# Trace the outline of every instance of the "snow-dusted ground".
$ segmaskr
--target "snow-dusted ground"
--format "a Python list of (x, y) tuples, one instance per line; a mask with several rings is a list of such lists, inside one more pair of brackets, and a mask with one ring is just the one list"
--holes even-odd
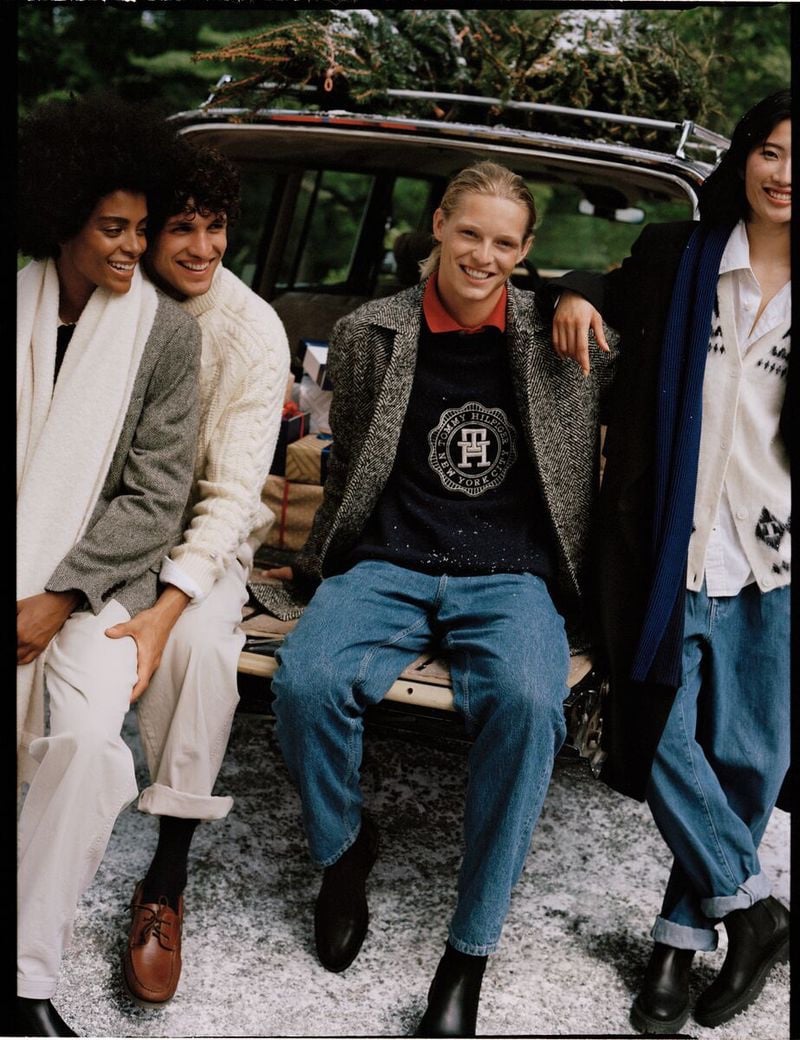
[[(308, 861), (299, 824), (297, 796), (290, 786), (268, 717), (238, 715), (218, 788), (237, 800), (227, 820), (201, 827), (196, 836), (186, 902), (183, 975), (176, 998), (165, 1009), (147, 1012), (134, 1006), (124, 994), (118, 964), (128, 925), (127, 903), (153, 852), (156, 834), (154, 821), (131, 808), (121, 815), (102, 866), (82, 904), (54, 1003), (79, 1034), (104, 1037), (401, 1036), (411, 1034), (423, 1009), (427, 987), (442, 949), (455, 894), (466, 761), (460, 752), (432, 750), (395, 739), (368, 737), (363, 774), (366, 801), (381, 827), (382, 849), (368, 885), (372, 921), (362, 952), (348, 971), (334, 976), (317, 964), (311, 932), (311, 911), (320, 877)], [(482, 1036), (631, 1036), (627, 1013), (650, 951), (649, 929), (667, 874), (669, 858), (644, 806), (617, 795), (592, 777), (584, 762), (559, 762), (497, 954), (489, 960), (477, 1027)], [(681, 1035), (720, 1040), (782, 1040), (789, 1037), (789, 968), (776, 968), (756, 1006), (713, 1032), (688, 1021)], [(777, 896), (789, 901), (789, 816), (775, 811), (762, 847), (764, 864), (775, 880)], [(709, 983), (724, 958), (724, 930), (718, 952), (698, 956), (693, 987), (695, 993)], [(125, 726), (142, 767), (134, 721)]]

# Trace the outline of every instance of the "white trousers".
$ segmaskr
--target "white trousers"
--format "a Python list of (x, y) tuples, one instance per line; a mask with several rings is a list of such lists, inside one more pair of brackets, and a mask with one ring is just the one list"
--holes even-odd
[(138, 808), (150, 814), (211, 821), (225, 817), (233, 804), (232, 798), (211, 795), (224, 756), (238, 699), (237, 664), (245, 639), (241, 626), (242, 607), (247, 600), (246, 582), (252, 562), (251, 551), (246, 544), (203, 600), (186, 607), (172, 630), (160, 664), (147, 689), (136, 705), (139, 729), (152, 783), (140, 795)]
[[(132, 638), (113, 640), (104, 635), (105, 629), (130, 618), (128, 612), (113, 599), (97, 617), (86, 610), (71, 616), (51, 643), (44, 671), (50, 711), (49, 735), (33, 742), (30, 752), (39, 763), (25, 799), (19, 823), (18, 912), (18, 995), (43, 1000), (55, 994), (62, 955), (71, 938), (77, 905), (100, 865), (117, 816), (137, 795), (133, 757), (120, 734), (136, 678), (136, 648)], [(232, 798), (210, 795), (222, 762), (238, 698), (235, 670), (245, 638), (239, 624), (253, 552), (245, 545), (205, 599), (186, 608), (173, 629), (156, 673), (137, 705), (139, 727), (152, 782), (140, 795), (139, 808), (148, 813), (206, 820), (223, 818), (232, 807)]]
[(70, 940), (78, 901), (97, 871), (119, 812), (136, 798), (137, 790), (132, 754), (120, 733), (137, 675), (137, 651), (132, 638), (112, 640), (105, 636), (105, 628), (130, 619), (126, 609), (113, 599), (97, 616), (86, 610), (72, 615), (51, 642), (43, 673), (49, 700), (49, 735), (33, 741), (30, 750), (38, 765), (25, 798), (19, 822), (18, 873), (18, 995), (45, 1000), (55, 993), (62, 952)]

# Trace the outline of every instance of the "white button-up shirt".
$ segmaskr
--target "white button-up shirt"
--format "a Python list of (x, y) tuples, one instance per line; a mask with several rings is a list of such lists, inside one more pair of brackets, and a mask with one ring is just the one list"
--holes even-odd
[[(762, 290), (750, 264), (749, 243), (744, 222), (740, 221), (732, 231), (721, 259), (719, 274), (720, 281), (729, 279), (734, 305), (737, 338), (741, 356), (745, 355), (750, 346), (766, 334), (788, 320), (791, 312), (791, 282), (787, 283), (770, 301), (754, 326), (754, 320), (761, 304)], [(712, 527), (705, 558), (705, 577), (708, 596), (735, 596), (746, 585), (753, 581), (754, 577), (736, 529), (726, 487), (723, 485), (717, 517)]]

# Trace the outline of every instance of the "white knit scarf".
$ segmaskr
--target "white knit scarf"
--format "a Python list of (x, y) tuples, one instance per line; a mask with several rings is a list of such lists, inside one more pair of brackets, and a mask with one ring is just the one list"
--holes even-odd
[[(76, 326), (54, 390), (54, 378), (60, 285), (54, 260), (30, 262), (17, 276), (17, 600), (41, 592), (58, 564), (82, 536), (95, 507), (116, 448), (142, 355), (158, 308), (156, 292), (136, 269), (129, 292), (119, 295), (98, 287), (89, 299)], [(31, 664), (17, 667), (17, 740), (18, 752), (44, 731), (43, 653)], [(30, 775), (32, 765), (24, 751), (18, 756), (22, 779)]]

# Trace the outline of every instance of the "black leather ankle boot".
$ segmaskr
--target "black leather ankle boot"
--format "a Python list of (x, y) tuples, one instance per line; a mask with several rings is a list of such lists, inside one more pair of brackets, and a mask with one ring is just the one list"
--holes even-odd
[(728, 938), (728, 949), (725, 960), (717, 978), (698, 998), (693, 1018), (702, 1026), (714, 1027), (727, 1021), (754, 1002), (759, 995), (773, 966), (788, 960), (790, 915), (782, 903), (770, 896), (745, 909), (732, 911), (723, 918)]
[(482, 980), (487, 958), (483, 956), (470, 956), (454, 949), (448, 942), (429, 989), (427, 1008), (414, 1035), (418, 1037), (474, 1037), (475, 1033)]
[(646, 1033), (665, 1034), (677, 1032), (689, 1016), (689, 976), (694, 950), (680, 949), (656, 942), (645, 972), (642, 988), (635, 1000), (630, 1013), (631, 1024), (640, 1032)]
[(316, 949), (322, 966), (333, 972), (343, 971), (350, 965), (360, 951), (368, 926), (368, 908), (365, 886), (367, 877), (376, 859), (379, 841), (377, 825), (365, 816), (357, 839), (335, 863), (325, 869), (322, 883), (315, 906), (314, 924)]
[(37, 999), (18, 997), (16, 999), (16, 1031), (15, 1035), (25, 1037), (73, 1037), (77, 1036), (61, 1018), (49, 999)]

